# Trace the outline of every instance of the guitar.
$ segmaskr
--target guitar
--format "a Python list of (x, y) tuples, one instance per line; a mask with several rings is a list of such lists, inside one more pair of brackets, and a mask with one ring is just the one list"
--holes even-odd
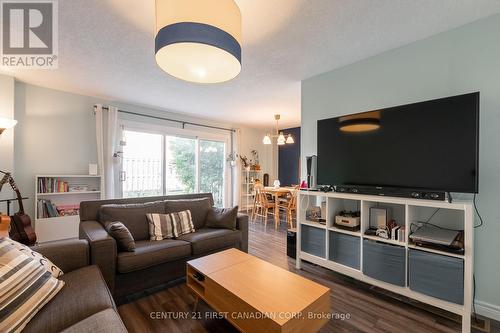
[(10, 173), (1, 172), (5, 174), (0, 183), (0, 189), (7, 181), (13, 190), (16, 194), (17, 199), (19, 208), (18, 212), (11, 216), (11, 228), (9, 233), (11, 239), (17, 241), (26, 245), (34, 245), (36, 241), (36, 235), (31, 225), (31, 220), (29, 216), (25, 214), (22, 198), (20, 191)]

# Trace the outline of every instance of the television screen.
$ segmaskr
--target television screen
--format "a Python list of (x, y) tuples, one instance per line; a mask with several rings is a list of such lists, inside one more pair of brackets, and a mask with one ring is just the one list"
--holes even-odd
[(361, 185), (386, 186), (469, 193), (477, 193), (478, 189), (479, 112), (479, 92), (361, 113), (322, 120), (318, 120), (317, 143), (318, 167), (318, 185)]

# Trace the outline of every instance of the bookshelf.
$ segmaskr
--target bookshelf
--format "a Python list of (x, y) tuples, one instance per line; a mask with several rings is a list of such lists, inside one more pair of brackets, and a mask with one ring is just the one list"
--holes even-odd
[(241, 190), (240, 203), (239, 208), (240, 206), (240, 211), (246, 211), (251, 210), (253, 206), (255, 193), (254, 188), (254, 180), (259, 179), (263, 181), (262, 176), (263, 178), (263, 170), (254, 170), (242, 169), (241, 176)]
[(35, 178), (35, 221), (34, 225), (38, 242), (42, 243), (65, 239), (78, 238), (79, 220), (78, 210), (80, 202), (90, 200), (96, 200), (103, 199), (103, 181), (101, 176), (81, 175), (37, 175)]

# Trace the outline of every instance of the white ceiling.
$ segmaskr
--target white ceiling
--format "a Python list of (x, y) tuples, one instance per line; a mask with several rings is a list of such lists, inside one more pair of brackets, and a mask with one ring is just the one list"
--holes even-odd
[(212, 85), (196, 85), (174, 79), (160, 70), (154, 61), (154, 31), (155, 27), (154, 0), (60, 0), (59, 5), (59, 70), (10, 70), (18, 80), (55, 89), (141, 105), (256, 127), (268, 127), (274, 124), (273, 115), (279, 112), (282, 116), (281, 127), (300, 124), (300, 80), (349, 64), (385, 51), (479, 19), (500, 12), (500, 0), (237, 0), (243, 16), (243, 70), (236, 79), (227, 83)]

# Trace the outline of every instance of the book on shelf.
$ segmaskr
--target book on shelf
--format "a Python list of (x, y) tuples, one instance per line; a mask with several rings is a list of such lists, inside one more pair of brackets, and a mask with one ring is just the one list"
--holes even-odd
[(46, 218), (57, 217), (60, 215), (59, 214), (55, 205), (49, 200), (42, 199), (38, 199), (37, 204), (37, 217), (40, 218)]
[(37, 206), (37, 218), (48, 218), (64, 216), (72, 216), (79, 215), (79, 204), (65, 205), (58, 205), (54, 204), (51, 200), (42, 199), (38, 199)]
[(401, 226), (397, 225), (398, 226), (393, 227), (390, 232), (391, 234), (391, 240), (393, 240), (401, 242), (405, 242), (405, 226)]
[(59, 214), (59, 216), (72, 216), (79, 215), (79, 204), (76, 204), (72, 205), (59, 205), (56, 207)]
[(38, 180), (38, 193), (51, 193), (68, 192), (70, 187), (68, 182), (59, 180), (59, 179), (51, 177), (39, 177)]

